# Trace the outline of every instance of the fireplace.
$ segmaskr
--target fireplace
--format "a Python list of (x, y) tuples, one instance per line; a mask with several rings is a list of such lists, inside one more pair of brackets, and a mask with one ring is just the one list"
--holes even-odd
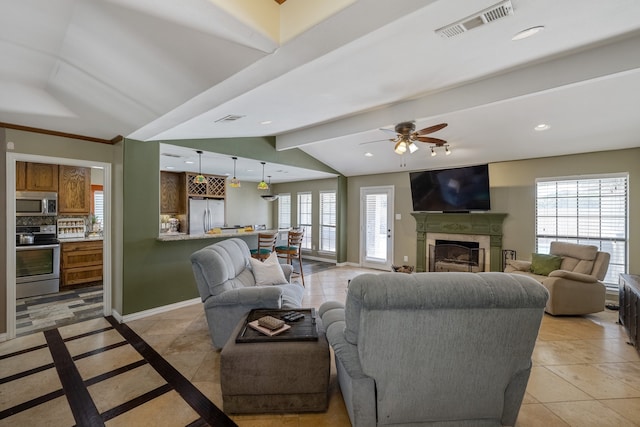
[(446, 240), (436, 239), (434, 245), (429, 245), (429, 272), (449, 272), (453, 271), (462, 272), (480, 272), (485, 271), (485, 248), (480, 248), (480, 243), (472, 241)]
[(483, 249), (484, 262), (478, 260), (478, 271), (502, 271), (502, 226), (506, 213), (445, 213), (413, 212), (412, 216), (416, 219), (417, 243), (416, 248), (416, 272), (430, 271), (430, 246), (436, 246), (436, 240), (447, 240), (459, 242), (472, 242), (478, 244), (478, 249)]

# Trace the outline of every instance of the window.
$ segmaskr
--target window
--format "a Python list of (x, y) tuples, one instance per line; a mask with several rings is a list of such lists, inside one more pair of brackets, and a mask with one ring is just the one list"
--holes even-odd
[(604, 280), (607, 287), (618, 289), (619, 274), (627, 272), (627, 175), (606, 175), (608, 176), (544, 180), (537, 180), (536, 185), (536, 251), (540, 253), (549, 253), (551, 241), (563, 241), (597, 246), (601, 251), (610, 253), (611, 258), (607, 274)]
[(280, 194), (278, 200), (278, 228), (291, 228), (291, 194)]
[(312, 240), (311, 238), (312, 232), (312, 197), (311, 193), (298, 193), (297, 197), (298, 201), (298, 224), (299, 228), (304, 229), (304, 236), (302, 244), (302, 249), (306, 249), (311, 250), (312, 248), (311, 244)]
[(336, 250), (336, 192), (334, 191), (320, 192), (320, 251), (335, 252)]
[(91, 185), (92, 201), (92, 212), (95, 216), (99, 224), (104, 225), (104, 204), (103, 185)]

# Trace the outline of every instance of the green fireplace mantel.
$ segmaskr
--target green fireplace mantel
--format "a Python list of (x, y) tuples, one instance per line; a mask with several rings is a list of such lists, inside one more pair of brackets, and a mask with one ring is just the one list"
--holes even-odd
[(427, 233), (439, 233), (473, 235), (485, 235), (490, 237), (490, 265), (491, 271), (501, 271), (502, 253), (502, 225), (507, 213), (448, 213), (414, 212), (410, 214), (416, 219), (417, 243), (416, 271), (421, 272), (427, 271), (426, 267), (427, 263)]

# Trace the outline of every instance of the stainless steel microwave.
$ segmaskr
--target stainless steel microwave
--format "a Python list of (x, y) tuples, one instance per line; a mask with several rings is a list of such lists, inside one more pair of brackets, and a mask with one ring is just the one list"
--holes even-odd
[(58, 211), (57, 194), (58, 193), (50, 192), (17, 191), (16, 194), (16, 216), (56, 216)]

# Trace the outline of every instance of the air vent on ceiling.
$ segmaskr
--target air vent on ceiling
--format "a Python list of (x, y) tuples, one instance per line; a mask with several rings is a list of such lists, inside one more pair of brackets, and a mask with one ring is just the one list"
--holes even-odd
[(217, 123), (220, 122), (224, 122), (235, 121), (243, 117), (245, 117), (241, 115), (229, 115), (225, 116), (214, 121)]
[(444, 27), (437, 29), (435, 32), (445, 38), (450, 38), (463, 33), (472, 29), (489, 23), (508, 16), (513, 15), (513, 7), (510, 0), (506, 0), (499, 3)]
[(182, 156), (176, 154), (170, 153), (161, 153), (162, 156), (177, 158), (181, 158)]

